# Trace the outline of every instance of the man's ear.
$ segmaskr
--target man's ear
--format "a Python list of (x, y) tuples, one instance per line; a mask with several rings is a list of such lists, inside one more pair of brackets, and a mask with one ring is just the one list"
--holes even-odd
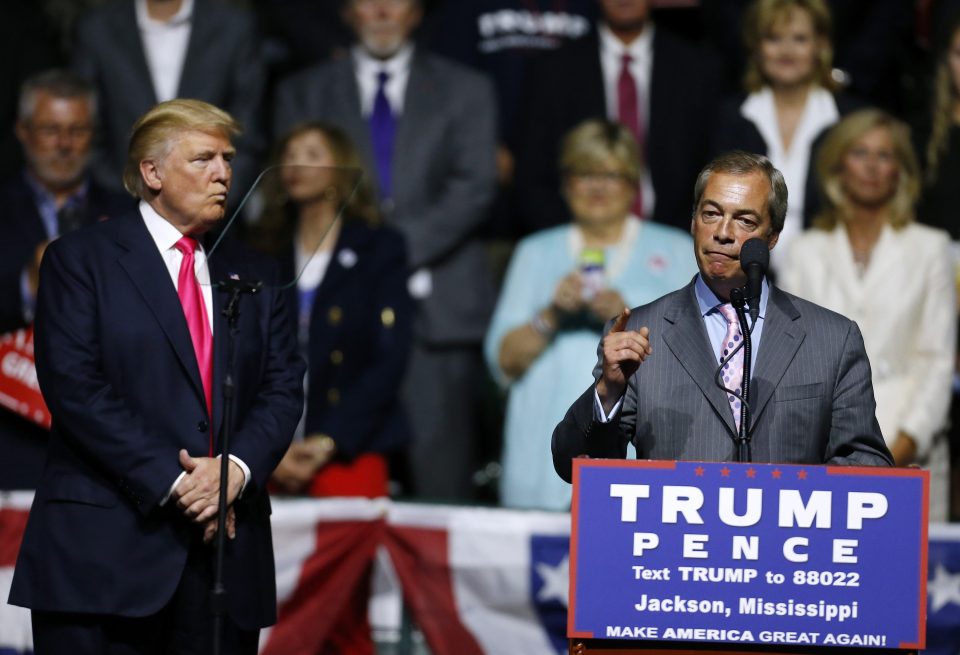
[(23, 147), (26, 148), (26, 144), (28, 137), (28, 128), (24, 120), (18, 120), (14, 126), (14, 133), (16, 137)]
[(141, 176), (144, 182), (149, 189), (155, 192), (159, 192), (162, 188), (162, 177), (159, 168), (154, 160), (141, 160), (139, 167)]
[(775, 231), (770, 234), (767, 240), (769, 250), (773, 250), (778, 241), (780, 235), (780, 231)]

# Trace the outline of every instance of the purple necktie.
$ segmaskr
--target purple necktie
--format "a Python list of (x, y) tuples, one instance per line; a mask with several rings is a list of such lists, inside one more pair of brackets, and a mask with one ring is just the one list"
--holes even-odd
[(369, 118), (370, 129), (376, 167), (379, 180), (380, 196), (382, 200), (390, 199), (392, 195), (392, 189), (391, 168), (396, 127), (396, 120), (385, 92), (385, 86), (389, 78), (389, 73), (382, 71), (378, 73), (378, 84), (372, 112)]
[[(720, 352), (721, 363), (740, 343), (742, 336), (736, 311), (731, 304), (718, 305), (718, 309), (727, 321), (727, 331)], [(741, 393), (742, 389), (744, 355), (742, 347), (724, 367), (723, 372), (724, 387)], [(735, 395), (728, 393), (728, 399), (738, 432), (739, 432), (741, 413), (741, 402)]]

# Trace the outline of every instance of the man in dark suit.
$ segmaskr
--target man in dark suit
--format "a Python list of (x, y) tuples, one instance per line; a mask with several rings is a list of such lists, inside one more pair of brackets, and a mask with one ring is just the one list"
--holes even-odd
[[(697, 205), (691, 224), (699, 273), (692, 283), (647, 305), (620, 313), (599, 345), (599, 362), (594, 374), (596, 382), (575, 402), (554, 432), (552, 446), (556, 471), (570, 482), (573, 456), (623, 458), (629, 441), (634, 444), (639, 458), (718, 461), (734, 460), (739, 423), (740, 362), (732, 351), (740, 341), (740, 332), (728, 318), (731, 292), (747, 283), (739, 259), (741, 246), (749, 239), (758, 237), (774, 248), (786, 214), (787, 188), (782, 176), (765, 157), (735, 151), (718, 157), (701, 172), (695, 190)], [(752, 330), (755, 358), (750, 387), (752, 453), (754, 461), (820, 464), (892, 465), (892, 459), (877, 425), (869, 365), (858, 326), (849, 319), (779, 290), (765, 281), (759, 299), (759, 316)], [(723, 372), (725, 390), (716, 381), (720, 360), (728, 360)]]
[[(49, 241), (68, 231), (133, 209), (131, 198), (106, 190), (88, 178), (88, 168), (97, 98), (91, 86), (75, 74), (55, 69), (40, 73), (26, 80), (21, 88), (15, 133), (23, 152), (27, 167), (0, 185), (0, 233), (3, 237), (0, 241), (0, 335), (27, 326), (32, 322), (40, 257)], [(0, 485), (1, 489), (33, 489), (39, 479), (47, 440), (47, 431), (5, 409), (0, 410)]]
[[(258, 629), (276, 620), (275, 584), (266, 481), (288, 446), (302, 408), (302, 366), (279, 290), (271, 285), (255, 296), (242, 298), (238, 325), (231, 331), (222, 312), (226, 295), (215, 290), (216, 283), (234, 278), (273, 281), (273, 269), (251, 258), (219, 249), (211, 257), (196, 241), (223, 218), (230, 183), (236, 122), (223, 111), (200, 101), (177, 100), (157, 105), (134, 126), (124, 181), (130, 192), (140, 197), (139, 211), (63, 237), (49, 245), (41, 266), (35, 329), (38, 379), (54, 419), (47, 460), (27, 525), (12, 584), (10, 603), (32, 608), (36, 654), (125, 652), (210, 653), (211, 548), (218, 512), (225, 511), (230, 538), (223, 556), (227, 614), (224, 633), (225, 653), (256, 653)], [(234, 340), (235, 412), (226, 417), (220, 381), (227, 371), (228, 329)], [(228, 419), (233, 427), (228, 480), (220, 480), (219, 441)], [(218, 505), (220, 483), (226, 485), (229, 508)]]
[(409, 37), (421, 18), (420, 1), (372, 2), (349, 0), (345, 5), (345, 18), (353, 26), (359, 41), (349, 57), (306, 70), (284, 82), (278, 90), (274, 123), (278, 135), (305, 120), (322, 120), (341, 127), (359, 148), (366, 172), (375, 183), (385, 222), (405, 235), (412, 274), (408, 289), (419, 302), (415, 341), (405, 385), (405, 400), (415, 437), (410, 455), (416, 494), (425, 497), (468, 500), (473, 492), (474, 454), (478, 437), (477, 371), (483, 369), (480, 348), (495, 296), (485, 257), (477, 233), (496, 190), (496, 111), (491, 83), (476, 72), (415, 48)]
[(697, 49), (653, 24), (650, 18), (649, 0), (600, 0), (602, 19), (593, 34), (543, 56), (532, 72), (517, 155), (516, 186), (524, 233), (568, 222), (571, 216), (561, 196), (561, 173), (556, 167), (561, 140), (568, 131), (588, 118), (607, 118), (625, 123), (637, 137), (648, 173), (641, 182), (639, 208), (640, 216), (685, 229), (689, 210), (689, 190), (700, 167), (708, 160), (711, 106), (716, 99), (712, 65)]
[(265, 149), (262, 128), (262, 100), (265, 82), (265, 69), (259, 53), (259, 40), (254, 17), (251, 13), (220, 0), (147, 0), (143, 2), (112, 0), (82, 16), (78, 23), (72, 65), (95, 85), (100, 97), (100, 136), (95, 144), (94, 171), (95, 178), (108, 187), (119, 189), (130, 129), (139, 116), (156, 103), (174, 98), (197, 98), (226, 109), (237, 119), (244, 131), (238, 142), (238, 156), (234, 164), (234, 204), (240, 200), (260, 171), (260, 159)]

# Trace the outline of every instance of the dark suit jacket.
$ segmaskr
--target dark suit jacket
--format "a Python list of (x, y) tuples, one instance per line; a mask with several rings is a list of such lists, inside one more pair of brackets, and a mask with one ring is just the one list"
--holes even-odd
[[(410, 351), (413, 328), (413, 303), (406, 289), (406, 250), (401, 235), (389, 228), (371, 228), (357, 221), (345, 221), (323, 279), (317, 290), (311, 312), (308, 343), (308, 379), (306, 405), (306, 434), (323, 433), (335, 439), (337, 460), (348, 461), (363, 453), (372, 452), (389, 453), (405, 445), (411, 437), (409, 425), (399, 402), (399, 389)], [(287, 304), (293, 324), (297, 323), (298, 294), (295, 286), (287, 291)], [(292, 256), (287, 258), (287, 272), (293, 279)]]
[[(762, 338), (751, 375), (752, 453), (755, 462), (823, 464), (887, 465), (893, 464), (877, 424), (869, 364), (858, 327), (851, 320), (771, 286)], [(649, 327), (653, 353), (630, 379), (621, 411), (611, 423), (595, 422), (593, 385), (575, 402), (554, 432), (552, 444), (555, 468), (564, 479), (570, 482), (573, 457), (583, 454), (593, 457), (624, 458), (628, 440), (633, 442), (641, 459), (728, 461), (735, 460), (735, 426), (726, 395), (714, 382), (717, 367), (692, 284), (632, 311), (626, 329)]]
[[(231, 202), (239, 201), (259, 172), (260, 158), (265, 151), (261, 112), (266, 72), (259, 55), (257, 30), (253, 15), (218, 0), (195, 0), (191, 30), (177, 96), (204, 100), (229, 112), (241, 125), (244, 132), (236, 141), (238, 155), (233, 162), (234, 175)], [(99, 182), (110, 188), (122, 189), (121, 178), (132, 126), (157, 100), (136, 18), (134, 1), (114, 0), (93, 10), (79, 20), (72, 60), (74, 68), (95, 84), (99, 97), (99, 132), (95, 144), (94, 173)]]
[[(0, 242), (0, 335), (26, 326), (21, 285), (22, 272), (32, 257), (37, 246), (48, 238), (31, 191), (21, 173), (9, 179), (0, 188), (0, 234), (4, 235)], [(0, 489), (34, 489), (39, 481), (46, 451), (48, 431), (4, 409), (0, 409), (0, 482)], [(134, 205), (130, 196), (115, 194), (91, 182), (87, 194), (87, 201), (80, 222), (86, 225), (128, 212)]]
[[(525, 233), (569, 222), (570, 213), (560, 194), (561, 182), (558, 165), (561, 140), (566, 133), (585, 119), (608, 117), (600, 58), (599, 38), (595, 33), (543, 56), (534, 67), (517, 154), (516, 188)], [(655, 194), (654, 220), (689, 231), (692, 210), (692, 191), (699, 169), (707, 163), (716, 82), (712, 64), (695, 48), (663, 29), (656, 29), (653, 39), (653, 57), (644, 164), (650, 172)]]
[[(10, 598), (11, 603), (41, 610), (132, 616), (153, 615), (170, 600), (199, 531), (171, 504), (159, 505), (180, 472), (178, 449), (205, 456), (210, 428), (219, 439), (225, 420), (221, 385), (214, 383), (213, 416), (208, 416), (198, 369), (182, 307), (163, 261), (139, 214), (131, 214), (55, 240), (44, 257), (35, 328), (38, 377), (54, 419), (46, 466), (34, 501), (16, 567)], [(301, 411), (303, 371), (280, 291), (269, 287), (255, 296), (243, 297), (236, 335), (236, 405), (231, 451), (249, 466), (253, 478), (236, 504), (237, 537), (226, 546), (225, 573), (229, 613), (241, 628), (254, 629), (276, 620), (275, 583), (266, 481), (286, 450)], [(218, 250), (210, 259), (211, 279), (215, 282), (236, 274), (242, 278), (274, 281), (277, 273), (248, 256)], [(228, 328), (221, 312), (226, 294), (214, 292), (214, 381), (224, 380)]]
[[(23, 300), (21, 292), (21, 276), (29, 261), (33, 258), (36, 247), (48, 238), (31, 190), (21, 173), (12, 177), (0, 186), (0, 233), (4, 236), (0, 243), (0, 334), (26, 326), (23, 313)], [(136, 206), (130, 196), (109, 191), (92, 181), (88, 187), (87, 200), (80, 221), (85, 226), (131, 211)]]
[[(417, 328), (419, 338), (434, 344), (460, 344), (481, 342), (495, 300), (492, 280), (477, 234), (496, 189), (496, 110), (491, 82), (470, 69), (418, 50), (414, 54), (405, 95), (403, 114), (398, 121), (392, 166), (393, 208), (386, 212), (386, 223), (400, 231), (406, 239), (411, 270), (426, 267), (432, 272), (433, 291), (420, 305)], [(313, 120), (327, 121), (346, 131), (359, 150), (368, 175), (375, 170), (369, 124), (364, 120), (351, 56), (306, 70), (284, 81), (278, 89), (275, 116), (275, 133), (283, 134), (300, 121)]]
[[(733, 149), (738, 149), (759, 154), (767, 155), (769, 148), (753, 121), (743, 116), (740, 110), (746, 96), (740, 95), (724, 102), (720, 110), (711, 149), (711, 157)], [(811, 145), (804, 197), (804, 228), (810, 227), (814, 218), (823, 206), (822, 193), (819, 187), (819, 179), (816, 173), (816, 160), (819, 148), (829, 131), (828, 127), (819, 134)], [(841, 92), (835, 95), (838, 112), (841, 118), (852, 112), (866, 107), (862, 101), (848, 94)], [(792, 195), (800, 190), (788, 190)]]

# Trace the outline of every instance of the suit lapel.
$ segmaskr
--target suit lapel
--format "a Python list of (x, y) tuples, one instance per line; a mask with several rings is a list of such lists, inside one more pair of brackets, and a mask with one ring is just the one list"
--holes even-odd
[(725, 424), (731, 436), (736, 434), (731, 410), (726, 395), (715, 383), (715, 376), (718, 363), (713, 355), (696, 297), (694, 285), (690, 283), (683, 293), (678, 295), (672, 307), (665, 312), (664, 317), (668, 324), (663, 335), (664, 341), (677, 359), (679, 363), (698, 386)]
[(394, 198), (401, 197), (410, 174), (422, 174), (423, 167), (411, 162), (409, 157), (418, 151), (416, 147), (417, 141), (423, 139), (421, 135), (428, 132), (430, 120), (444, 104), (437, 101), (435, 85), (426, 62), (415, 51), (410, 67), (409, 77), (405, 92), (403, 112), (399, 118), (391, 167)]
[(157, 103), (156, 91), (155, 91), (146, 58), (144, 45), (140, 37), (140, 31), (137, 21), (134, 2), (119, 3), (119, 11), (113, 15), (113, 28), (111, 32), (111, 38), (115, 39), (119, 50), (125, 57), (129, 57), (137, 72), (136, 79), (142, 82), (139, 89), (127, 89), (132, 93), (143, 93), (144, 106), (151, 106)]
[(208, 72), (204, 64), (206, 60), (203, 50), (205, 46), (217, 42), (216, 33), (216, 25), (210, 24), (207, 20), (207, 4), (200, 0), (196, 0), (192, 12), (190, 32), (188, 43), (178, 87), (178, 97), (197, 98), (205, 98), (209, 96), (204, 91), (205, 76)]
[(175, 353), (180, 364), (202, 403), (204, 398), (203, 390), (195, 354), (182, 307), (167, 270), (154, 242), (139, 215), (135, 214), (115, 220), (123, 223), (118, 242), (127, 252), (120, 256), (118, 261), (140, 293), (145, 303), (161, 327)]
[[(345, 57), (334, 71), (334, 81), (332, 85), (330, 103), (331, 111), (328, 119), (336, 123), (351, 135), (364, 163), (366, 171), (376, 171), (369, 125), (361, 113), (360, 94), (352, 57)], [(370, 175), (370, 180), (374, 188), (378, 187), (377, 175)]]
[(800, 314), (788, 297), (771, 285), (760, 345), (760, 349), (755, 355), (751, 378), (752, 412), (752, 433), (785, 372), (792, 362), (805, 337), (805, 332), (797, 321)]

